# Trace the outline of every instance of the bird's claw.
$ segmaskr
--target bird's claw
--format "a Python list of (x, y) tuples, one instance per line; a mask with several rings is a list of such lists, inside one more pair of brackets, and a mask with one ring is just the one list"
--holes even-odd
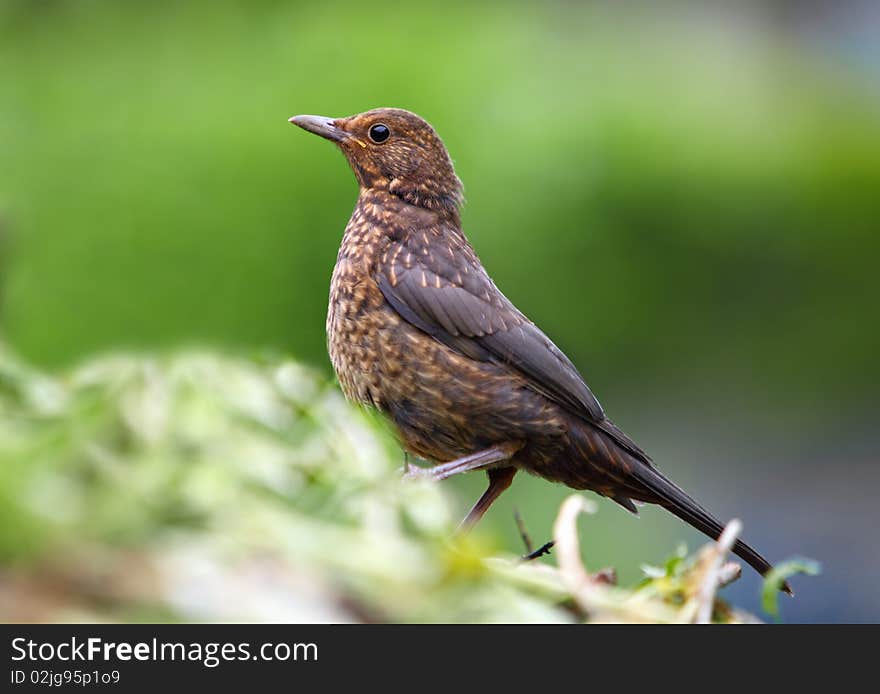
[(409, 464), (406, 467), (401, 469), (402, 479), (407, 480), (434, 480), (435, 478), (431, 470), (419, 467), (415, 465)]
[(536, 550), (532, 551), (521, 557), (521, 561), (526, 562), (532, 561), (542, 556), (550, 554), (552, 549), (555, 545), (555, 541), (549, 541)]

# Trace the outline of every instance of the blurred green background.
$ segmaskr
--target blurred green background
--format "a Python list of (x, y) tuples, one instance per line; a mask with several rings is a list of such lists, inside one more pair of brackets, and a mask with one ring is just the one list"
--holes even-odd
[[(875, 3), (751, 2), (708, 7), (695, 4), (462, 3), (114, 2), (107, 0), (0, 1), (0, 326), (4, 340), (34, 365), (56, 370), (95, 353), (124, 349), (157, 351), (198, 343), (245, 355), (280, 351), (330, 372), (323, 341), (327, 291), (337, 246), (358, 190), (353, 177), (333, 147), (286, 124), (297, 112), (341, 116), (380, 106), (406, 107), (426, 117), (444, 138), (465, 186), (464, 228), (499, 286), (570, 355), (612, 416), (661, 466), (723, 517), (742, 517), (748, 537), (772, 559), (803, 553), (823, 561), (824, 575), (809, 582), (785, 611), (791, 620), (879, 620), (876, 491), (880, 484), (877, 388), (880, 383), (877, 260), (880, 244), (880, 13)], [(639, 562), (660, 561), (680, 537), (695, 545), (700, 537), (663, 512), (646, 509), (640, 521), (604, 506), (583, 543), (591, 565), (615, 564), (625, 581), (637, 577)], [(520, 478), (487, 518), (486, 530), (518, 550), (512, 507), (519, 507), (533, 536), (544, 539), (565, 489)], [(731, 592), (747, 608), (757, 602), (757, 580), (748, 575)], [(459, 480), (462, 513), (483, 487), (482, 477)]]

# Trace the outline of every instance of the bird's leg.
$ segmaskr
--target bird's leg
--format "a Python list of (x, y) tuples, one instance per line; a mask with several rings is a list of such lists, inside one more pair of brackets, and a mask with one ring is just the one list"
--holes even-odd
[(510, 442), (499, 444), (466, 456), (428, 468), (409, 467), (403, 476), (407, 478), (425, 478), (439, 481), (454, 475), (475, 470), (483, 469), (498, 462), (511, 458), (522, 445), (518, 442)]
[(488, 470), (489, 486), (457, 528), (457, 534), (462, 535), (470, 531), (483, 516), (495, 500), (510, 486), (517, 471), (516, 467), (502, 467)]
[[(404, 478), (427, 478), (437, 481), (445, 479), (453, 475), (486, 468), (502, 461), (509, 460), (522, 446), (522, 442), (506, 442), (431, 468), (409, 467), (405, 473)], [(457, 534), (465, 534), (481, 519), (491, 505), (510, 485), (516, 473), (516, 467), (488, 468), (489, 486), (458, 527)]]

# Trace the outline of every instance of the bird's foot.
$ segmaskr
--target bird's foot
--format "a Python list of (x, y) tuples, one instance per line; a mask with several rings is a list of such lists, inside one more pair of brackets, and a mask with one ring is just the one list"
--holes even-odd
[(432, 469), (420, 467), (412, 464), (407, 464), (407, 466), (399, 470), (403, 480), (436, 480), (437, 476)]
[(550, 554), (555, 542), (553, 541), (549, 541), (537, 549), (521, 557), (521, 561), (526, 562), (534, 560), (544, 555)]

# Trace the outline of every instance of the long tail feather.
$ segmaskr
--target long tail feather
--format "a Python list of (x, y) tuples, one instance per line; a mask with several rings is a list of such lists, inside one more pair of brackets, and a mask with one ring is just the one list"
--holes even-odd
[[(724, 526), (694, 499), (656, 469), (643, 464), (635, 465), (632, 473), (642, 485), (654, 495), (657, 499), (644, 499), (658, 504), (713, 539), (718, 539)], [(766, 575), (773, 567), (765, 558), (747, 543), (737, 539), (732, 551), (762, 575)], [(793, 595), (789, 584), (785, 581), (780, 588), (788, 594)]]

